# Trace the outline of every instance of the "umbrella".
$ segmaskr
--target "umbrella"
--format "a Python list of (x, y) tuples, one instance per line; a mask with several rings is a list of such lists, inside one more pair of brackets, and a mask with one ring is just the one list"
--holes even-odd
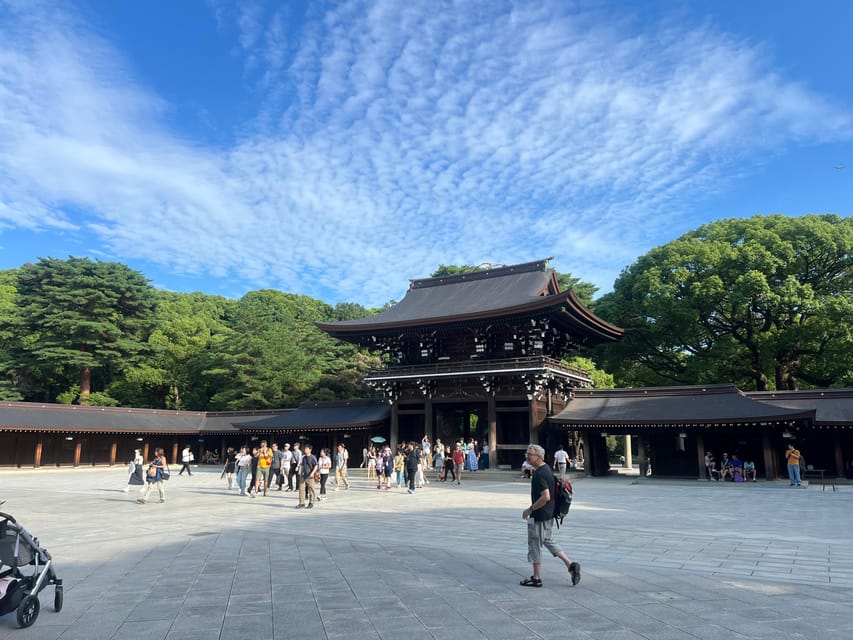
[(371, 438), (371, 442), (378, 443), (383, 443), (387, 440), (383, 437), (379, 436), (375, 436)]

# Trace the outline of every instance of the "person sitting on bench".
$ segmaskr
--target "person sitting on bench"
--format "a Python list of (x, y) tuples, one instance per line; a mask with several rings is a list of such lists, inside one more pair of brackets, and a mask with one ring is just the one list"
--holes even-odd
[(724, 481), (727, 476), (733, 479), (733, 468), (730, 460), (727, 453), (723, 453), (721, 462), (720, 460), (719, 479), (720, 481)]
[(755, 463), (750, 461), (744, 461), (743, 465), (744, 479), (747, 481), (751, 479), (754, 482), (756, 482), (756, 474)]
[(738, 458), (737, 454), (733, 454), (731, 461), (731, 465), (732, 469), (731, 475), (734, 482), (744, 482), (743, 462)]

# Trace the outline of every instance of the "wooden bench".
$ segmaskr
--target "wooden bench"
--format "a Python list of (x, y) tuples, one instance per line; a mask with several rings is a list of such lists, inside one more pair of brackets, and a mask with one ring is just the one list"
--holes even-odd
[[(826, 480), (825, 475), (826, 469), (815, 469), (809, 464), (803, 474), (803, 479), (814, 478), (819, 478), (822, 486), (822, 491), (826, 491)], [(830, 478), (829, 482), (833, 491), (837, 491), (837, 484), (834, 478)]]

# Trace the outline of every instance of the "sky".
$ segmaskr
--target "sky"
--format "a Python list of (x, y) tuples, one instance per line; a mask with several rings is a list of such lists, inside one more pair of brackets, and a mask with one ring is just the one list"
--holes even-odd
[(238, 297), (249, 291), (270, 287), (323, 300), (377, 306), (403, 297), (411, 279), (426, 277), (441, 264), (512, 264), (552, 257), (551, 266), (609, 291), (621, 271), (647, 252), (713, 220), (767, 214), (852, 213), (853, 191), (853, 2), (838, 0), (591, 1), (411, 0), (321, 2), (44, 0), (0, 0), (0, 270), (45, 258), (83, 257), (123, 263), (143, 273), (155, 288)]

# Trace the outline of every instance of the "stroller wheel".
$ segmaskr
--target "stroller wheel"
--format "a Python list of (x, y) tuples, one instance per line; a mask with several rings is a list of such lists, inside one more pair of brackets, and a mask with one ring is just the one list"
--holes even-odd
[(21, 628), (25, 628), (31, 626), (37, 619), (40, 609), (40, 603), (38, 597), (34, 595), (29, 595), (24, 598), (17, 608), (17, 621)]
[(58, 586), (55, 588), (54, 609), (57, 612), (61, 611), (63, 604), (63, 590), (62, 586)]

